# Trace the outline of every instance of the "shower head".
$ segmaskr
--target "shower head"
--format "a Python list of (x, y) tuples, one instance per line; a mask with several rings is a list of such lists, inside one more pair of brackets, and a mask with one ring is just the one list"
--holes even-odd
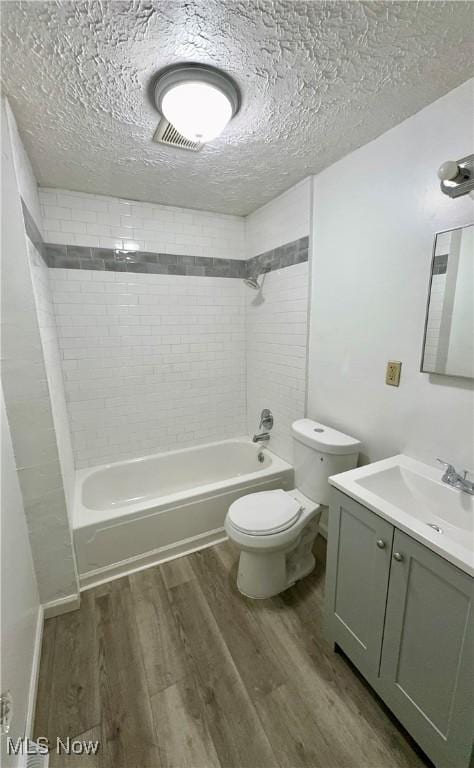
[(252, 277), (244, 278), (244, 283), (249, 287), (255, 290), (260, 290), (261, 286), (258, 281), (258, 276), (256, 276)]

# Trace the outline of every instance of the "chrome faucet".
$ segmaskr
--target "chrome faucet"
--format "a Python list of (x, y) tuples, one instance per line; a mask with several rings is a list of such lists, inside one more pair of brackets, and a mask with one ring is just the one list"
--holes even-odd
[(453, 465), (438, 458), (437, 461), (447, 468), (441, 479), (445, 483), (457, 489), (465, 492), (471, 495), (474, 495), (474, 482), (469, 481), (467, 478), (468, 470), (464, 471), (463, 476), (458, 473)]
[(259, 434), (254, 434), (252, 440), (254, 443), (261, 442), (265, 442), (270, 440), (270, 434), (267, 432), (263, 432)]
[(270, 440), (269, 430), (271, 430), (273, 426), (274, 421), (272, 413), (269, 409), (263, 409), (261, 413), (260, 421), (259, 426), (259, 430), (263, 427), (265, 431), (258, 434), (254, 434), (252, 441), (256, 443), (259, 442), (265, 442)]

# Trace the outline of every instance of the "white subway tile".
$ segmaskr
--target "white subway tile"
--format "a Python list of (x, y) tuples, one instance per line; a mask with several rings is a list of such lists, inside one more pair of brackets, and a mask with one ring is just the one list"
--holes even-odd
[[(246, 320), (247, 372), (247, 426), (249, 434), (257, 429), (260, 411), (265, 407), (271, 408), (275, 418), (275, 425), (271, 435), (270, 448), (291, 463), (292, 453), (291, 422), (304, 416), (304, 398), (306, 378), (306, 339), (307, 315), (301, 311), (308, 303), (308, 264), (304, 263), (266, 274), (264, 290), (265, 302), (258, 305), (253, 304), (254, 295), (249, 292), (247, 296)], [(296, 303), (299, 312), (292, 312), (292, 303), (281, 299), (291, 295)]]
[(46, 218), (46, 214), (43, 214), (43, 232), (50, 231), (60, 231), (60, 223), (59, 219)]
[(85, 222), (97, 222), (97, 214), (95, 211), (85, 210), (80, 208), (71, 209), (71, 219), (76, 221)]
[(43, 207), (44, 211), (44, 216), (47, 218), (53, 219), (61, 221), (67, 221), (71, 219), (71, 209), (64, 207), (50, 205), (45, 203)]
[(87, 234), (94, 235), (101, 237), (107, 237), (114, 236), (109, 225), (104, 224), (98, 221), (92, 223), (88, 223), (85, 225)]
[[(245, 220), (241, 217), (218, 214), (175, 207), (128, 201), (116, 198), (62, 190), (40, 189), (40, 197), (46, 218), (58, 223), (48, 229), (50, 233), (63, 233), (52, 242), (110, 247), (122, 247), (116, 242), (126, 239), (138, 243), (138, 248), (174, 253), (178, 250), (184, 254), (201, 256), (208, 255), (245, 259)], [(99, 239), (91, 241), (92, 236)]]
[(87, 231), (85, 223), (81, 222), (65, 220), (61, 220), (61, 231), (68, 233), (74, 233), (72, 234), (81, 233), (86, 233)]
[(61, 244), (68, 245), (76, 244), (75, 241), (74, 236), (69, 233), (62, 232), (58, 231), (45, 231), (44, 236), (45, 242), (56, 244)]
[[(197, 312), (212, 308), (216, 290), (222, 290), (222, 280), (201, 278), (65, 270), (77, 276), (82, 303), (68, 302), (76, 294), (64, 290), (65, 279), (53, 281), (68, 403), (77, 466), (86, 466), (184, 445), (245, 433), (245, 392), (241, 379), (245, 352), (244, 345), (239, 341), (245, 334), (245, 316), (243, 312), (236, 317), (234, 310), (244, 306), (245, 289), (241, 281), (229, 281), (225, 289), (228, 301), (222, 303), (219, 315), (208, 313), (209, 322), (196, 333)], [(232, 413), (233, 417), (224, 428), (215, 415), (216, 406)], [(176, 305), (176, 298), (193, 299), (207, 297), (208, 305)], [(152, 287), (156, 293), (146, 293)], [(96, 292), (98, 285), (105, 290)]]
[[(291, 461), (291, 422), (304, 414), (306, 343), (307, 263), (271, 273), (265, 279), (265, 302), (257, 307), (251, 303), (255, 296), (240, 281), (217, 278), (153, 275), (74, 270), (51, 270), (64, 375), (77, 467), (124, 459), (151, 452), (256, 431), (260, 409), (271, 406), (276, 418), (270, 447)], [(57, 190), (40, 190), (43, 205), (71, 211), (70, 218), (52, 219), (51, 242), (122, 248), (125, 240), (129, 246), (159, 252), (222, 257), (246, 258), (245, 225), (243, 218)], [(290, 234), (302, 227), (302, 192), (287, 196), (287, 204), (258, 214), (252, 224), (252, 245), (265, 243), (265, 251), (272, 237), (283, 237), (275, 246), (295, 238)], [(230, 415), (224, 426), (219, 414), (223, 411)], [(246, 423), (246, 397), (248, 402), (248, 427)]]
[(76, 244), (87, 247), (99, 247), (100, 237), (88, 234), (76, 234), (75, 236), (76, 240)]
[(99, 236), (99, 247), (119, 249), (123, 249), (123, 240), (119, 238), (110, 237), (104, 236)]

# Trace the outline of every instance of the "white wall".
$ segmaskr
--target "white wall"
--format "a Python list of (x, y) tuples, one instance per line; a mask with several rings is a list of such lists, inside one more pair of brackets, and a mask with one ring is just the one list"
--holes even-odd
[[(23, 736), (28, 725), (30, 689), (34, 688), (34, 661), (38, 624), (41, 619), (37, 586), (20, 489), (18, 481), (2, 391), (0, 404), (1, 414), (1, 596), (1, 671), (0, 691), (10, 690), (13, 698), (14, 708), (10, 735), (14, 740)], [(19, 765), (19, 758), (7, 757), (5, 740), (1, 739), (0, 764), (5, 767)]]
[(34, 188), (20, 189), (19, 180), (32, 177), (19, 169), (26, 156), (15, 143), (17, 136), (13, 116), (6, 102), (2, 101), (2, 381), (15, 458), (24, 505), (41, 602), (46, 603), (76, 594), (78, 586), (71, 532), (67, 512), (45, 360), (33, 287), (33, 280), (28, 250), (29, 242), (25, 233), (20, 196), (34, 198)]
[(40, 188), (40, 197), (44, 223), (44, 237), (46, 242), (60, 244), (148, 251), (218, 258), (245, 259), (245, 225), (243, 217), (208, 212), (204, 211), (125, 200), (118, 198), (47, 188)]
[(247, 216), (245, 220), (246, 236), (246, 247), (247, 259), (279, 246), (296, 240), (309, 234), (310, 226), (310, 207), (311, 179), (308, 177), (279, 196)]
[(246, 289), (242, 281), (235, 279), (105, 272), (88, 270), (50, 269), (50, 276), (55, 307), (75, 456), (77, 467), (89, 466), (245, 434), (245, 307)]
[[(72, 451), (70, 431), (65, 403), (64, 387), (53, 307), (49, 283), (48, 268), (31, 241), (27, 237), (28, 261), (33, 289), (37, 320), (43, 352), (44, 363), (50, 397), (50, 404), (56, 436), (60, 467), (62, 476), (69, 520), (72, 519), (74, 484), (74, 463)], [(43, 219), (38, 187), (30, 161), (22, 143), (14, 117), (9, 108), (10, 115), (9, 124), (14, 151), (13, 157), (19, 192), (41, 234), (43, 234)]]
[(40, 232), (42, 233), (42, 218), (41, 209), (38, 191), (38, 187), (30, 161), (20, 137), (15, 119), (7, 101), (6, 108), (8, 115), (9, 130), (13, 149), (13, 158), (19, 191), (21, 196), (26, 204)]
[[(473, 219), (472, 201), (467, 197), (453, 201), (440, 192), (436, 172), (440, 162), (472, 153), (473, 82), (466, 83), (369, 144), (356, 151), (314, 178), (312, 297), (309, 366), (308, 415), (362, 439), (363, 461), (372, 460), (402, 452), (433, 464), (438, 456), (454, 463), (458, 468), (473, 467), (473, 381), (419, 373), (434, 232), (468, 223)], [(386, 361), (392, 359), (403, 361), (400, 388), (384, 385)]]
[[(304, 416), (306, 385), (306, 356), (309, 282), (307, 262), (266, 273), (262, 291), (256, 294), (252, 289), (246, 287), (247, 387), (247, 430), (250, 435), (258, 430), (260, 414), (263, 408), (270, 408), (275, 420), (269, 447), (284, 459), (292, 462), (293, 453), (292, 449), (291, 422)], [(247, 254), (249, 258), (309, 235), (311, 181), (307, 179), (248, 216), (246, 220)]]

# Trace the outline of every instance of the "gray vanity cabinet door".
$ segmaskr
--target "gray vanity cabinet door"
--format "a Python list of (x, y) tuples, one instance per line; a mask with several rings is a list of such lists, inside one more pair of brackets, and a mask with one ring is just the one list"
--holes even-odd
[(326, 622), (329, 639), (340, 646), (371, 683), (378, 676), (380, 660), (393, 534), (394, 529), (390, 524), (364, 507), (338, 491), (332, 489), (329, 516), (326, 594)]
[(473, 580), (466, 574), (405, 534), (395, 531), (379, 685), (378, 690), (388, 705), (432, 760), (438, 768), (463, 768), (469, 766), (472, 744), (472, 723), (474, 703), (473, 634)]

